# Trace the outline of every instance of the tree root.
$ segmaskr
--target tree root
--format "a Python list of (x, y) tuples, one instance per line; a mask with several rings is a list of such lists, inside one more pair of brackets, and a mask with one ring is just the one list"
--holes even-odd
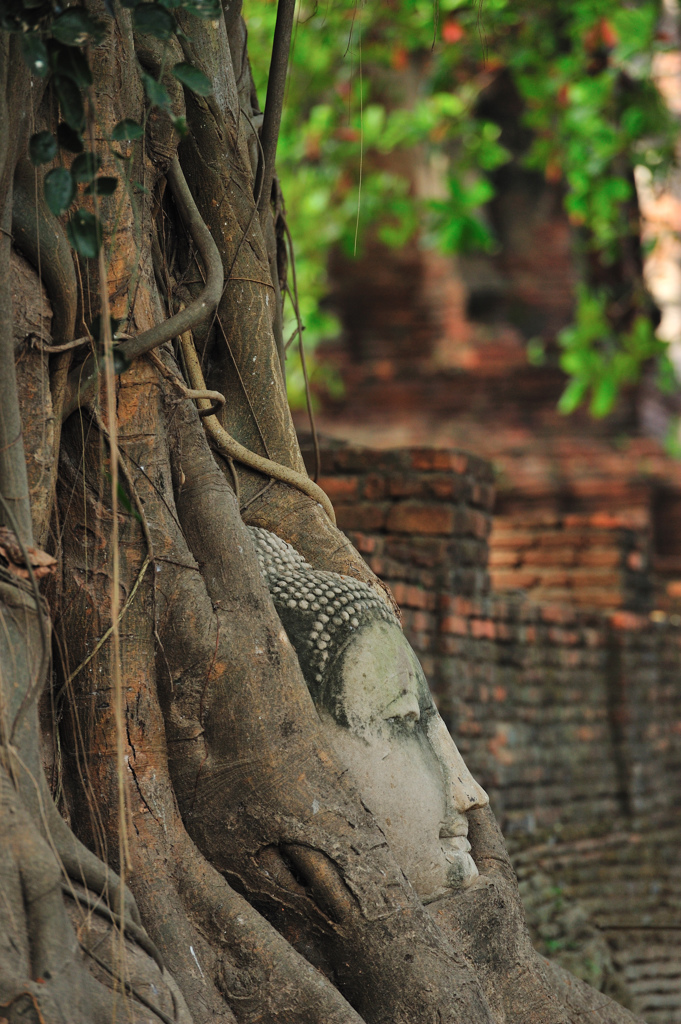
[[(330, 500), (322, 488), (308, 477), (290, 468), (258, 455), (235, 440), (224, 428), (215, 415), (210, 413), (210, 402), (206, 399), (198, 399), (198, 405), (200, 410), (205, 412), (204, 425), (213, 442), (220, 453), (285, 484), (294, 487), (322, 506), (331, 523), (335, 526), (335, 514)], [(191, 384), (194, 389), (205, 391), (206, 385), (190, 331), (181, 335), (182, 352)]]

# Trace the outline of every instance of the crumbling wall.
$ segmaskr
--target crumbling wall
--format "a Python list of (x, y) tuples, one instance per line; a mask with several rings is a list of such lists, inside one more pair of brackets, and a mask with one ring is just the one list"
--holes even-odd
[[(491, 589), (488, 560), (494, 498), (493, 474), (488, 463), (462, 452), (419, 449), (376, 452), (339, 445), (324, 450), (322, 484), (334, 502), (339, 522), (373, 568), (389, 583), (402, 609), (405, 630), (420, 657), (442, 712), (470, 768), (486, 789), (504, 830), (520, 879), (535, 940), (541, 950), (628, 1003), (651, 1024), (678, 1024), (681, 1017), (681, 624), (676, 616), (639, 614), (598, 604), (536, 602), (520, 590), (503, 594)], [(583, 520), (572, 525), (581, 532), (574, 551), (595, 552), (588, 581), (593, 590), (627, 585), (626, 572), (650, 572), (649, 561), (633, 570), (626, 557), (634, 549), (613, 512), (612, 522)], [(560, 536), (555, 524), (536, 524), (531, 550), (570, 551), (570, 537), (542, 545), (542, 535)], [(607, 531), (619, 556), (617, 581), (598, 580), (598, 570), (613, 571), (602, 561)]]

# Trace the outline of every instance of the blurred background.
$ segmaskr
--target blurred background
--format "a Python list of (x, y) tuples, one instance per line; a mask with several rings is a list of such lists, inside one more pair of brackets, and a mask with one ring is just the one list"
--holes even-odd
[[(336, 504), (339, 523), (394, 592), (442, 710), (472, 770), (489, 791), (522, 884), (536, 946), (656, 1024), (681, 1023), (681, 173), (678, 163), (681, 109), (681, 24), (677, 0), (303, 0), (298, 8), (278, 164), (282, 193), (279, 232), (289, 238), (286, 330), (288, 392), (302, 438), (309, 432), (300, 346), (305, 352), (321, 449), (322, 484)], [(275, 0), (244, 0), (251, 58), (262, 102), (276, 12)]]

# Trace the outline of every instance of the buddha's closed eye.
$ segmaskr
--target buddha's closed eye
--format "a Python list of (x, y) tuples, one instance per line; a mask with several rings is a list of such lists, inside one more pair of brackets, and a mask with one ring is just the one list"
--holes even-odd
[(391, 702), (384, 710), (382, 715), (383, 719), (390, 722), (411, 723), (415, 723), (419, 721), (421, 716), (420, 706), (416, 695), (412, 693), (403, 693)]

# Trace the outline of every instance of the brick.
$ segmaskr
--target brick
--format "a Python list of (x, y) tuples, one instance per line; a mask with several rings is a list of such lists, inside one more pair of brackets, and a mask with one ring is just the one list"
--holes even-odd
[(520, 557), (517, 550), (510, 549), (496, 548), (490, 551), (489, 558), (489, 563), (490, 567), (513, 567), (517, 565)]
[(493, 484), (481, 483), (476, 482), (472, 488), (470, 500), (472, 504), (476, 505), (489, 512), (493, 511), (496, 495), (496, 489)]
[(469, 629), (468, 621), (464, 616), (446, 615), (441, 619), (439, 628), (441, 632), (454, 634), (463, 636), (468, 635)]
[(551, 566), (556, 566), (573, 565), (575, 558), (575, 551), (573, 547), (549, 548), (543, 548), (526, 551), (523, 555), (522, 561), (524, 565)]
[(530, 571), (526, 571), (522, 569), (516, 570), (498, 570), (490, 573), (490, 577), (492, 582), (493, 587), (503, 590), (514, 589), (526, 589), (533, 586), (537, 581), (537, 574)]
[(564, 587), (569, 585), (572, 579), (572, 573), (568, 570), (558, 570), (551, 568), (547, 569), (538, 567), (538, 585), (542, 587)]
[(577, 562), (581, 565), (607, 568), (617, 566), (621, 563), (622, 557), (622, 553), (618, 548), (610, 547), (594, 547), (579, 552), (577, 556)]
[(435, 625), (433, 616), (426, 612), (420, 611), (411, 612), (412, 616), (412, 628), (417, 631), (422, 632), (433, 630)]
[(421, 609), (426, 609), (429, 605), (429, 595), (424, 589), (414, 586), (405, 587), (405, 595), (402, 602), (409, 607)]
[(485, 539), (489, 534), (491, 526), (490, 517), (481, 511), (468, 508), (458, 507), (455, 511), (455, 521), (454, 532), (458, 535), (470, 535)]
[(473, 619), (470, 624), (471, 631), (471, 635), (477, 639), (487, 638), (492, 640), (495, 639), (496, 633), (495, 624), (493, 620), (489, 619)]
[(448, 506), (419, 503), (404, 502), (393, 506), (388, 514), (386, 525), (388, 531), (417, 534), (434, 535), (450, 534), (454, 532), (455, 524), (455, 510)]
[(387, 482), (385, 476), (376, 473), (366, 474), (363, 480), (361, 486), (362, 497), (366, 500), (381, 500), (386, 497), (387, 491)]
[(574, 609), (561, 605), (546, 605), (542, 607), (540, 612), (542, 621), (549, 623), (562, 624), (569, 624), (575, 621), (575, 614)]
[(387, 481), (387, 486), (388, 494), (392, 497), (412, 497), (419, 496), (423, 493), (424, 489), (423, 483), (420, 477), (413, 475), (400, 475), (398, 476), (390, 476)]
[(362, 554), (371, 554), (376, 551), (377, 545), (377, 538), (369, 535), (358, 532), (353, 532), (350, 537), (353, 544)]
[(356, 498), (358, 494), (358, 478), (354, 476), (347, 477), (343, 476), (322, 476), (319, 480), (319, 485), (328, 495), (332, 502), (343, 501), (349, 501)]
[(576, 591), (574, 595), (576, 602), (587, 607), (602, 608), (620, 608), (624, 600), (623, 595), (618, 591), (613, 589), (593, 588), (583, 588)]
[(433, 449), (414, 449), (410, 451), (412, 467), (417, 470), (449, 470), (462, 474), (466, 472), (469, 464), (469, 456), (462, 452), (437, 450)]
[(606, 587), (619, 588), (622, 583), (622, 573), (615, 571), (606, 571), (602, 569), (596, 568), (594, 569), (583, 569), (575, 570), (571, 575), (575, 587), (581, 589), (595, 586), (603, 588)]
[(518, 548), (528, 548), (534, 546), (536, 539), (536, 535), (526, 530), (513, 530), (499, 529), (494, 521), (490, 535), (490, 544), (491, 548), (502, 547), (505, 549)]
[(632, 612), (624, 611), (618, 611), (609, 617), (610, 624), (615, 629), (623, 631), (636, 630), (640, 630), (649, 624), (645, 618)]
[(593, 541), (594, 531), (590, 530), (559, 529), (559, 530), (537, 534), (537, 541), (540, 546), (545, 547), (556, 547), (573, 546), (577, 547), (590, 544)]
[(387, 506), (366, 503), (361, 503), (352, 505), (338, 504), (335, 509), (339, 529), (348, 530), (372, 531), (380, 530), (385, 526), (387, 514)]

